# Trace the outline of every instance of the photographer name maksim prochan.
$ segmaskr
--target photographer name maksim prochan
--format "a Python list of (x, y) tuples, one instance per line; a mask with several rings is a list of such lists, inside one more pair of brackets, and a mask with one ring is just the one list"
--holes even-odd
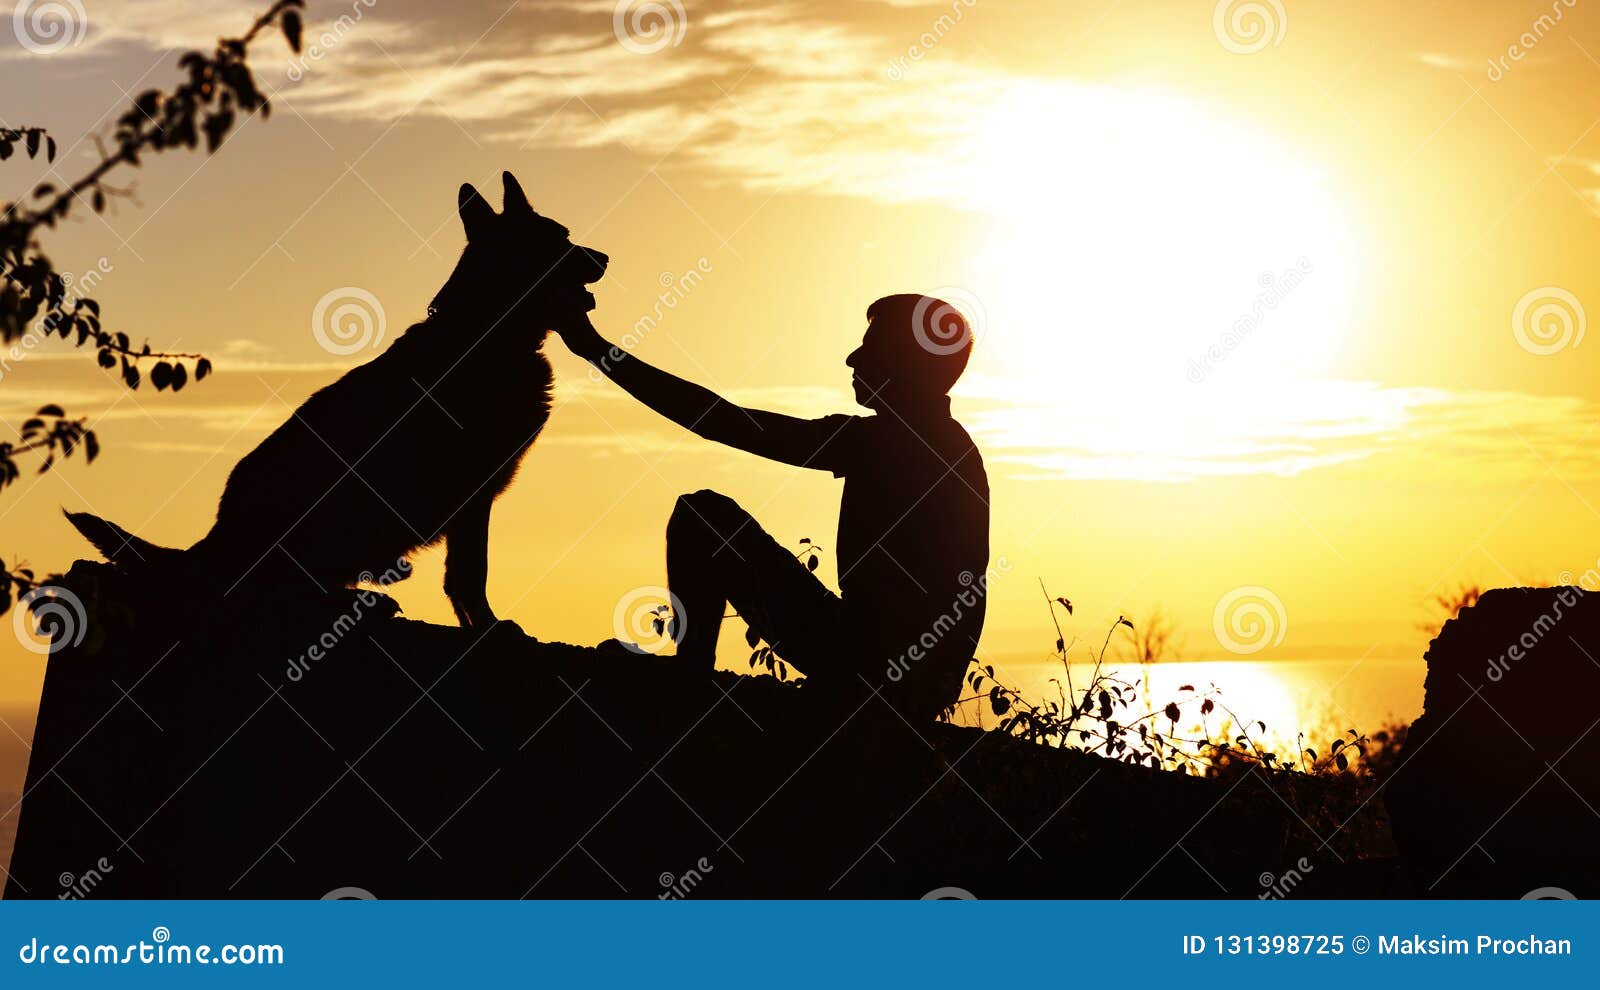
[(1530, 935), (1513, 938), (1499, 938), (1488, 935), (1478, 935), (1475, 939), (1461, 938), (1429, 937), (1416, 934), (1409, 936), (1389, 935), (1377, 937), (1378, 955), (1499, 955), (1503, 956), (1548, 955), (1568, 956), (1572, 954), (1572, 944), (1570, 938), (1552, 939)]

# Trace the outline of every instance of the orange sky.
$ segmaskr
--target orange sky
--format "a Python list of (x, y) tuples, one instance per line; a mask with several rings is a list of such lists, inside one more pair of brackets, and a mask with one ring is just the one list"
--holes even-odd
[[(613, 258), (595, 320), (615, 338), (641, 325), (638, 354), (748, 402), (804, 414), (850, 410), (846, 355), (875, 296), (938, 289), (968, 309), (978, 326), (977, 354), (954, 405), (986, 453), (993, 485), (995, 577), (983, 651), (1001, 663), (1047, 651), (1053, 638), (1035, 578), (1079, 604), (1076, 633), (1095, 642), (1116, 614), (1168, 609), (1192, 658), (1417, 656), (1428, 596), (1459, 582), (1557, 581), (1600, 557), (1597, 346), (1583, 343), (1600, 224), (1600, 14), (1563, 2), (1383, 3), (764, 1), (662, 5), (669, 23), (617, 18), (613, 0), (464, 4), (311, 2), (307, 34), (321, 53), (292, 63), (274, 38), (253, 61), (275, 104), (271, 121), (250, 120), (217, 155), (153, 158), (102, 220), (83, 214), (45, 242), (61, 270), (94, 275), (109, 327), (214, 358), (216, 376), (177, 395), (130, 392), (54, 340), (0, 368), (0, 413), (12, 424), (45, 400), (92, 418), (106, 450), (92, 468), (77, 460), (0, 495), (1, 556), (52, 569), (87, 553), (57, 508), (95, 510), (160, 543), (188, 544), (205, 532), (229, 467), (307, 394), (375, 352), (331, 353), (312, 330), (319, 299), (359, 288), (383, 310), (381, 347), (419, 317), (462, 246), (453, 190), (514, 169), (540, 209)], [(663, 583), (660, 530), (677, 493), (712, 486), (737, 497), (781, 540), (831, 543), (840, 482), (715, 448), (636, 408), (557, 347), (558, 411), (494, 516), (490, 601), (537, 637), (593, 643), (612, 634), (612, 607), (632, 588)], [(246, 24), (257, 3), (90, 3), (83, 35), (54, 53), (0, 45), (0, 122), (50, 127), (64, 146), (56, 177), (16, 157), (0, 167), (8, 196), (79, 172), (127, 93), (175, 79), (176, 51)], [(1241, 655), (1224, 607), (1242, 587), (1270, 605), (1272, 633)], [(8, 639), (0, 643), (0, 699), (36, 697), (42, 664)], [(397, 595), (413, 617), (446, 620), (436, 551)]]

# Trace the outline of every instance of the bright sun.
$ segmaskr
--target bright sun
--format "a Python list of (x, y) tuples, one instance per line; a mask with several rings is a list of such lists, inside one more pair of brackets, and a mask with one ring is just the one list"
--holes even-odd
[(1117, 402), (1121, 444), (1173, 443), (1176, 420), (1203, 421), (1211, 442), (1225, 434), (1261, 436), (1267, 396), (1283, 395), (1296, 378), (1328, 376), (1349, 334), (1358, 291), (1360, 250), (1351, 216), (1326, 171), (1237, 121), (1161, 92), (1037, 85), (1008, 93), (986, 117), (968, 156), (979, 206), (992, 220), (990, 236), (974, 261), (972, 294), (987, 373), (1007, 381), (1020, 395), (1052, 396), (1071, 390), (1074, 402)]

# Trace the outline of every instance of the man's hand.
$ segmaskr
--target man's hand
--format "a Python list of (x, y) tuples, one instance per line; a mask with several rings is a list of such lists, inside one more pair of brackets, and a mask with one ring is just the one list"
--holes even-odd
[(587, 313), (581, 313), (550, 328), (576, 356), (592, 362), (597, 361), (610, 347), (593, 326)]

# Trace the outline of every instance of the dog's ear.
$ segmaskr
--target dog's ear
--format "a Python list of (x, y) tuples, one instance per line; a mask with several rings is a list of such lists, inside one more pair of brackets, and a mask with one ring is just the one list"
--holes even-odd
[(495, 217), (493, 209), (476, 189), (471, 184), (463, 183), (458, 192), (458, 209), (469, 242), (487, 233)]
[(504, 193), (503, 208), (506, 212), (517, 211), (534, 212), (522, 188), (517, 180), (508, 170), (503, 173)]

